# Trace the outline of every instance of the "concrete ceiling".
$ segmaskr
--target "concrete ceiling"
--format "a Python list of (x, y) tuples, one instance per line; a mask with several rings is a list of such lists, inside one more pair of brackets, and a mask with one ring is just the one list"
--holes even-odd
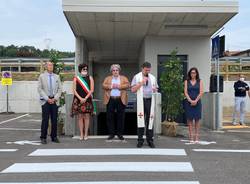
[(189, 12), (144, 12), (107, 12), (109, 11), (103, 12), (94, 11), (92, 12), (80, 11), (79, 9), (70, 11), (68, 7), (71, 1), (67, 0), (64, 5), (64, 13), (75, 36), (82, 36), (86, 41), (90, 58), (94, 58), (95, 61), (101, 61), (103, 62), (113, 60), (115, 61), (120, 60), (124, 60), (133, 61), (138, 59), (139, 52), (143, 39), (147, 36), (210, 36), (212, 35), (237, 13), (237, 10), (225, 12), (217, 10), (219, 12), (204, 11), (206, 10), (193, 12), (189, 10)]

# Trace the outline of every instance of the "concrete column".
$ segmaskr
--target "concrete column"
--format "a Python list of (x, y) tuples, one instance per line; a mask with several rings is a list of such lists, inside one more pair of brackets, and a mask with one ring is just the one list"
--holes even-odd
[(154, 127), (154, 132), (155, 136), (157, 134), (161, 134), (161, 126), (162, 118), (161, 120), (162, 114), (162, 100), (161, 93), (156, 93), (152, 95), (156, 96), (155, 97), (155, 112)]
[(75, 50), (75, 74), (79, 73), (78, 72), (78, 66), (80, 63), (84, 63), (88, 64), (88, 51), (87, 47), (86, 42), (83, 37), (76, 37)]
[[(202, 98), (202, 120), (201, 124), (206, 127), (213, 130), (216, 130), (216, 126), (215, 122), (216, 118), (216, 110), (217, 112), (216, 105), (216, 93), (213, 93), (205, 92)], [(219, 113), (220, 118), (219, 119), (221, 120), (219, 126), (219, 128), (222, 128), (223, 112), (222, 94), (221, 92), (220, 94), (220, 111), (219, 109), (220, 115)]]
[(93, 60), (89, 60), (88, 65), (89, 70), (88, 68), (89, 72), (89, 73), (92, 77), (93, 75)]
[(70, 115), (72, 102), (73, 98), (73, 94), (66, 94), (65, 97), (65, 105), (66, 115), (64, 129), (65, 127), (65, 135), (72, 136), (74, 135), (76, 120), (75, 116), (73, 119)]

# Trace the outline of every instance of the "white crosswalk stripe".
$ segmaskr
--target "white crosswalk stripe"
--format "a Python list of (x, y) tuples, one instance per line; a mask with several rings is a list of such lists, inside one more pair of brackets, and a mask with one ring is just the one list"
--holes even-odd
[(193, 169), (190, 163), (186, 162), (67, 162), (63, 162), (61, 163), (17, 163), (2, 171), (2, 173), (29, 173), (40, 172), (38, 173), (47, 172), (108, 172), (106, 171), (113, 172), (126, 172), (124, 171), (131, 172), (193, 172)]
[[(47, 184), (199, 184), (199, 182), (195, 181), (151, 181), (153, 182), (147, 181), (114, 181), (107, 181), (105, 182), (46, 182), (46, 183)], [(25, 184), (45, 184), (45, 183), (39, 182), (25, 182)], [(0, 181), (0, 184), (23, 184), (21, 183), (1, 183)]]
[(186, 154), (185, 150), (181, 149), (131, 149), (127, 148), (129, 149), (101, 149), (101, 152), (100, 149), (38, 149), (29, 155), (30, 156), (61, 156), (66, 155), (70, 156), (77, 155), (89, 155), (87, 156), (96, 155), (144, 155), (162, 155), (169, 156), (173, 155), (178, 156), (186, 156)]
[[(105, 176), (108, 173), (114, 173), (110, 176), (112, 180), (107, 180), (107, 178), (103, 181), (99, 181), (101, 178), (95, 179), (97, 181), (70, 182), (66, 182), (59, 178), (63, 182), (52, 182), (49, 178), (47, 182), (43, 180), (40, 182), (34, 182), (30, 181), (24, 183), (31, 184), (99, 184), (174, 184), (199, 184), (199, 183), (194, 176), (194, 170), (191, 163), (187, 160), (188, 158), (185, 149), (154, 149), (114, 148), (110, 149), (106, 148), (102, 148), (98, 149), (38, 149), (27, 155), (29, 162), (27, 163), (15, 163), (1, 171), (0, 174), (8, 174), (8, 176), (35, 174), (43, 175), (55, 173), (61, 174), (66, 173), (82, 174), (83, 173), (100, 173)], [(128, 176), (132, 176), (132, 178), (127, 181), (127, 179), (114, 178), (121, 181), (114, 181), (112, 176), (115, 173), (123, 173)], [(184, 179), (178, 179), (178, 176), (176, 178), (165, 181), (164, 175), (163, 173), (168, 174), (173, 173), (172, 178), (176, 175), (182, 176), (185, 172), (185, 176), (192, 175)], [(162, 180), (153, 181), (158, 173), (162, 173)], [(140, 176), (145, 176), (140, 179), (136, 178), (133, 182), (133, 176), (137, 176), (136, 172)], [(145, 180), (145, 177), (150, 173), (149, 181)], [(24, 182), (15, 182), (7, 184), (21, 184)], [(53, 162), (48, 162), (48, 159), (53, 159)], [(142, 155), (145, 160), (139, 159)]]

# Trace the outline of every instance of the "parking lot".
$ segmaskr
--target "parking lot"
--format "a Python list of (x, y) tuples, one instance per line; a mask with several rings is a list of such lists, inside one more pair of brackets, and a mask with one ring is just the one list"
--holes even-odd
[(213, 184), (217, 183), (224, 184), (245, 184), (249, 182), (250, 146), (250, 133), (249, 129), (240, 129), (215, 132), (206, 129), (202, 129), (201, 134), (201, 143), (193, 145), (188, 144), (186, 135), (183, 137), (173, 137), (155, 136), (156, 149), (150, 149), (145, 143), (142, 149), (136, 148), (136, 136), (125, 137), (126, 141), (121, 142), (117, 140), (110, 142), (105, 142), (105, 136), (90, 136), (90, 139), (86, 141), (81, 141), (68, 136), (60, 136), (60, 144), (53, 143), (48, 139), (48, 145), (41, 145), (39, 140), (40, 132), (41, 114), (19, 114), (3, 115), (0, 115), (0, 183), (10, 182), (21, 183), (54, 183), (72, 183), (77, 182), (88, 183), (110, 183), (119, 181), (137, 183), (143, 182), (154, 183), (203, 184)]

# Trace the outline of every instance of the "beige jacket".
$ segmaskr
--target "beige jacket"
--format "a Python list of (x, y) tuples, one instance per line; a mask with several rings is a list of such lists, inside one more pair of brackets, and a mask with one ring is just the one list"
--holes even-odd
[[(41, 105), (44, 105), (48, 99), (49, 94), (48, 77), (48, 72), (46, 71), (40, 75), (38, 79), (38, 92), (40, 96), (40, 101)], [(59, 105), (59, 99), (61, 95), (62, 91), (62, 87), (61, 83), (60, 78), (58, 75), (54, 74), (54, 85), (53, 83), (54, 88), (53, 91), (55, 101), (56, 99), (56, 104)]]
[[(130, 85), (127, 77), (120, 75), (120, 86), (121, 96), (121, 100), (124, 105), (127, 105), (128, 101), (128, 97), (127, 90), (128, 89)], [(104, 95), (103, 102), (106, 106), (108, 103), (110, 98), (111, 88), (112, 80), (112, 76), (109, 76), (105, 78), (103, 84), (102, 84), (104, 91)]]

